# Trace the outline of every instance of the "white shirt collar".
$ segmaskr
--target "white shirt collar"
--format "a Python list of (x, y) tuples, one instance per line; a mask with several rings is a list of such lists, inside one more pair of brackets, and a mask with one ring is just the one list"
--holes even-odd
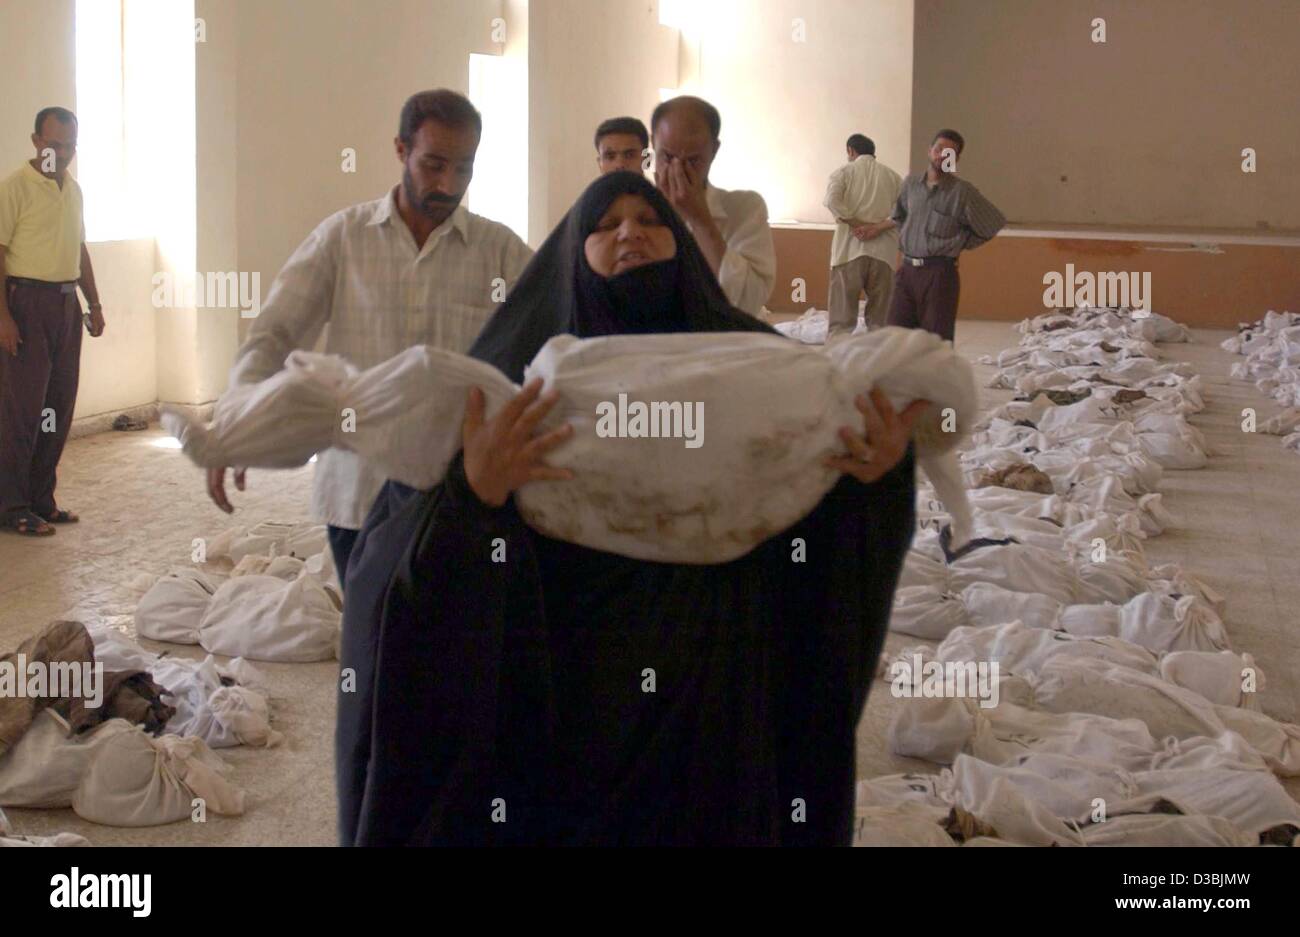
[[(452, 229), (458, 232), (465, 243), (469, 243), (468, 211), (462, 201), (454, 210), (450, 217), (436, 228), (430, 235), (431, 239), (441, 234), (450, 225)], [(379, 225), (387, 222), (394, 217), (401, 218), (396, 205), (397, 188), (395, 185), (389, 192), (387, 196), (379, 201), (368, 225)]]

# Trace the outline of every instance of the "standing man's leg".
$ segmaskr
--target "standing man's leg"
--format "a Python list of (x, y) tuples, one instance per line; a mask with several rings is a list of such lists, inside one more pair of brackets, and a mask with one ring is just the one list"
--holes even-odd
[(867, 265), (865, 283), (865, 290), (867, 298), (866, 317), (868, 330), (875, 330), (885, 325), (890, 307), (893, 290), (894, 276), (892, 268), (885, 262), (876, 258), (863, 258)]
[(32, 507), (31, 486), (33, 459), (41, 424), (41, 412), (50, 375), (51, 364), (46, 331), (42, 328), (43, 300), (48, 295), (34, 288), (6, 284), (8, 306), (22, 338), (16, 356), (0, 350), (0, 523), (10, 526), (18, 516), (29, 514)]
[(340, 587), (345, 587), (345, 580), (349, 559), (359, 534), (359, 530), (337, 527), (330, 525), (327, 529), (328, 539), (337, 570)]
[(887, 321), (889, 325), (911, 328), (918, 328), (922, 327), (918, 314), (917, 299), (915, 294), (916, 276), (916, 269), (904, 263), (895, 271), (893, 290)]
[(44, 390), (43, 409), (53, 414), (53, 425), (48, 428), (43, 416), (35, 443), (31, 466), (30, 489), (31, 507), (34, 513), (46, 520), (53, 518), (58, 510), (54, 495), (57, 479), (57, 468), (68, 438), (78, 390), (83, 323), (79, 304), (74, 292), (56, 293), (51, 291), (43, 294), (48, 297), (44, 311), (49, 355), (48, 381)]
[(828, 304), (828, 337), (833, 334), (849, 334), (856, 328), (858, 312), (858, 296), (861, 286), (860, 257), (831, 268)]
[(955, 332), (955, 322), (958, 306), (960, 282), (956, 264), (939, 264), (932, 268), (927, 266), (930, 281), (923, 296), (921, 307), (921, 318), (923, 327), (945, 339), (953, 341)]

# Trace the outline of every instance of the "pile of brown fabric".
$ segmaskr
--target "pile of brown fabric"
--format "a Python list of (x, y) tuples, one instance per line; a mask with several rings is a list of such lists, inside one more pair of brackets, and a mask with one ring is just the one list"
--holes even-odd
[[(0, 758), (20, 740), (38, 714), (46, 708), (52, 708), (68, 722), (74, 734), (87, 732), (110, 718), (122, 718), (157, 735), (176, 712), (174, 708), (162, 702), (161, 697), (166, 690), (154, 682), (148, 673), (139, 670), (103, 674), (102, 696), (98, 706), (87, 705), (86, 694), (76, 697), (66, 695), (66, 686), (60, 695), (0, 695)], [(74, 621), (55, 621), (26, 641), (15, 651), (0, 657), (0, 666), (16, 674), (20, 664), (30, 672), (31, 665), (38, 664), (48, 674), (57, 668), (95, 666), (94, 642), (82, 624)]]
[(1003, 487), (1015, 490), (1050, 495), (1055, 493), (1051, 478), (1034, 465), (1026, 463), (1017, 463), (1000, 469), (986, 471), (975, 481), (974, 488), (995, 487)]

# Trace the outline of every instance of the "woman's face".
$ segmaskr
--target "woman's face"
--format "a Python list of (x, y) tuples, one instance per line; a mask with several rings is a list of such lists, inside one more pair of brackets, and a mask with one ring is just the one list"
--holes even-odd
[(608, 278), (643, 265), (667, 260), (675, 256), (676, 246), (671, 229), (663, 222), (648, 201), (640, 195), (625, 194), (618, 197), (610, 206), (585, 242), (585, 255), (591, 270), (603, 277)]

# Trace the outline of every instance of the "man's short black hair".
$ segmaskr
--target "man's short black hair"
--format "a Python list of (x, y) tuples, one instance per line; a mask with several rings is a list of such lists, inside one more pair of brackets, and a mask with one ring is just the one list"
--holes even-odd
[(603, 121), (598, 127), (594, 136), (594, 143), (598, 152), (600, 148), (600, 142), (603, 137), (612, 134), (624, 134), (637, 136), (643, 149), (649, 146), (649, 135), (645, 126), (640, 120), (634, 117), (615, 117)]
[(53, 117), (64, 125), (77, 123), (76, 115), (71, 110), (57, 106), (42, 108), (36, 115), (34, 127), (34, 133), (40, 136), (44, 123), (48, 117)]
[(852, 149), (857, 155), (875, 155), (875, 143), (868, 137), (859, 133), (855, 133), (849, 137), (846, 144), (847, 148)]
[(447, 128), (454, 129), (473, 128), (481, 137), (482, 129), (482, 117), (468, 98), (451, 89), (436, 89), (416, 93), (407, 99), (401, 110), (399, 126), (399, 138), (404, 145), (411, 146), (415, 135), (426, 121), (432, 120)]
[(693, 110), (707, 125), (714, 142), (718, 141), (720, 137), (721, 119), (718, 110), (708, 102), (695, 96), (684, 95), (662, 102), (654, 109), (651, 119), (651, 133), (655, 131), (659, 122), (676, 108), (687, 108)]
[(947, 138), (956, 144), (956, 149), (957, 155), (960, 155), (964, 148), (964, 139), (960, 133), (952, 129), (945, 128), (938, 131), (932, 140), (932, 144), (940, 138)]

